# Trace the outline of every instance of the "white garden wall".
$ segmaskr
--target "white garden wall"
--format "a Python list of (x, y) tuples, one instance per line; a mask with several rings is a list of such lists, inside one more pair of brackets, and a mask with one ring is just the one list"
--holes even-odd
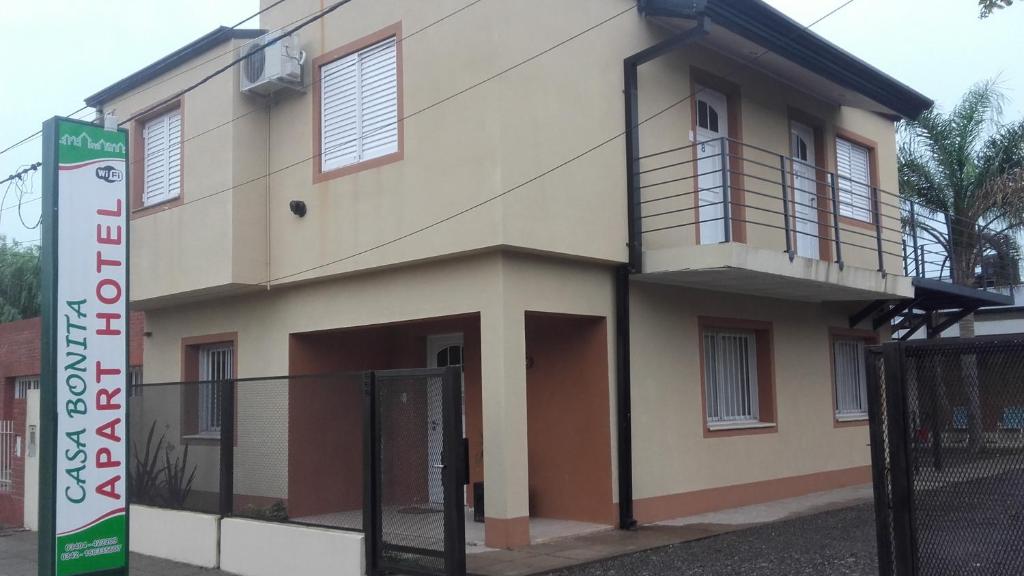
[(363, 534), (233, 518), (226, 518), (221, 521), (221, 546), (220, 569), (243, 576), (279, 576), (283, 574), (309, 575), (328, 574), (339, 576), (362, 576), (365, 572)]
[(130, 548), (132, 552), (185, 563), (206, 568), (214, 568), (218, 566), (219, 538), (219, 516), (155, 508), (133, 504), (130, 509)]

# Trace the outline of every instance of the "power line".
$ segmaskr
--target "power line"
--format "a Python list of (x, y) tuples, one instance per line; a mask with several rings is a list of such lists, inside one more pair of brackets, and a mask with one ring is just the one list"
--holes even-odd
[[(119, 122), (119, 126), (123, 126), (128, 123), (166, 105), (175, 101), (185, 94), (192, 91), (232, 68), (240, 62), (248, 58), (248, 54), (244, 54), (235, 58), (196, 82), (164, 99), (136, 113), (124, 120)], [(322, 10), (298, 24), (278, 34), (263, 44), (264, 47), (268, 47), (321, 19), (351, 2), (353, 0), (338, 0), (336, 3)]]
[[(586, 34), (634, 9), (635, 4), (628, 8), (612, 15), (590, 26), (578, 33), (520, 61), (486, 78), (400, 118), (392, 122), (386, 123), (360, 137), (364, 138), (373, 135), (380, 131), (423, 113), (481, 86), (503, 75), (543, 56)], [(183, 202), (179, 205), (186, 205), (202, 201), (247, 185), (298, 166), (329, 152), (351, 144), (356, 139), (350, 139), (276, 169), (244, 181)], [(252, 110), (232, 119), (185, 139), (183, 143), (238, 120), (247, 115), (263, 109)], [(403, 40), (407, 39), (427, 28), (480, 1), (476, 0), (465, 7), (436, 21), (412, 34), (405, 36)], [(310, 85), (319, 83), (319, 80), (313, 80)], [(137, 159), (130, 163), (134, 164), (141, 161)]]
[[(225, 55), (232, 53), (234, 50), (233, 48), (218, 54), (193, 66), (181, 70), (158, 81), (140, 88), (139, 89), (124, 96), (124, 98), (129, 98), (136, 95), (154, 88), (204, 65)], [(244, 18), (229, 28), (233, 30), (245, 23), (276, 7), (287, 0), (278, 0), (266, 7)], [(41, 135), (42, 129), (24, 138), (0, 151), (0, 156), (12, 150), (37, 138)], [(90, 107), (86, 105), (67, 115), (68, 117), (72, 117)], [(300, 18), (289, 23), (289, 25), (302, 19)], [(310, 15), (317, 13), (314, 10)]]
[[(400, 44), (429, 29), (478, 4), (484, 0), (472, 0), (472, 1), (453, 11), (396, 40), (396, 45)], [(244, 118), (252, 114), (266, 111), (261, 107), (247, 111), (181, 140), (180, 145), (184, 144)], [(364, 137), (373, 135), (398, 123), (421, 113), (427, 109), (420, 109), (395, 121), (384, 124), (367, 133)], [(353, 143), (355, 138), (335, 145), (310, 158), (316, 157), (328, 152)], [(210, 196), (229, 191), (234, 188), (262, 179), (267, 175), (261, 175), (255, 179), (215, 192)], [(320, 83), (320, 79), (315, 79), (301, 85), (304, 90)], [(144, 158), (135, 157), (129, 163), (131, 167), (144, 161)], [(453, 94), (445, 99), (446, 101), (460, 94)], [(431, 108), (442, 102), (436, 102), (426, 108)], [(508, 68), (497, 75), (508, 72)], [(469, 91), (467, 89), (460, 92)]]
[[(392, 239), (334, 260), (292, 273), (269, 279), (261, 283), (270, 283), (295, 277), (346, 261), (406, 239), (442, 224), (512, 193), (586, 156), (625, 135), (625, 129), (578, 154), (510, 188), (438, 220)], [(699, 91), (695, 91), (637, 123), (638, 127), (696, 96)], [(855, 0), (846, 0), (845, 2), (803, 28), (807, 30), (851, 4)], [(733, 69), (722, 78), (728, 78), (767, 54), (770, 51), (766, 49), (746, 63)]]
[[(399, 44), (456, 15), (482, 2), (484, 0), (472, 0), (472, 1), (449, 13), (429, 23), (397, 40)], [(182, 140), (182, 145), (215, 130), (228, 125), (245, 117), (256, 112), (263, 112), (264, 108), (255, 108), (200, 132)], [(193, 200), (184, 202), (186, 204), (197, 201), (220, 194), (262, 179), (269, 176), (298, 164), (293, 164), (274, 171), (224, 189), (218, 190), (206, 196), (199, 197)], [(398, 120), (399, 121), (409, 118), (425, 111), (427, 109), (420, 109)], [(446, 101), (475, 87), (475, 85), (443, 99)], [(307, 88), (315, 84), (319, 84), (319, 80), (314, 80), (309, 83), (304, 85), (303, 88)], [(505, 70), (493, 77), (495, 77), (514, 68), (522, 65), (525, 61), (517, 64), (511, 68)], [(144, 160), (144, 158), (140, 158), (131, 160), (130, 165), (134, 165)], [(0, 208), (0, 214), (4, 211), (16, 208), (16, 206), (12, 206), (7, 208)], [(37, 198), (26, 201), (26, 203), (37, 201), (42, 198)], [(441, 102), (436, 102), (426, 108), (432, 108)], [(344, 142), (336, 146), (344, 146), (351, 142)], [(527, 60), (535, 59), (539, 55), (535, 55)], [(325, 152), (335, 149), (335, 146), (324, 151)], [(297, 22), (303, 18), (298, 18), (291, 23)], [(378, 131), (388, 126), (386, 125), (377, 129)], [(307, 158), (298, 162), (301, 163), (311, 158)], [(545, 53), (550, 51), (554, 48), (548, 48)], [(279, 0), (278, 5), (285, 0)], [(266, 10), (274, 6), (263, 9)], [(371, 135), (377, 131), (369, 133)], [(394, 122), (388, 125), (394, 125)], [(563, 42), (558, 45), (565, 44)], [(482, 82), (476, 84), (482, 84)]]

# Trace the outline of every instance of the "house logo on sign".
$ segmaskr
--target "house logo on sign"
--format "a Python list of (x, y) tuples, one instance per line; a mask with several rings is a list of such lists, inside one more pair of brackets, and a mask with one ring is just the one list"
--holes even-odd
[(108, 165), (106, 166), (97, 167), (95, 173), (97, 178), (105, 181), (111, 183), (121, 182), (123, 179), (123, 171)]

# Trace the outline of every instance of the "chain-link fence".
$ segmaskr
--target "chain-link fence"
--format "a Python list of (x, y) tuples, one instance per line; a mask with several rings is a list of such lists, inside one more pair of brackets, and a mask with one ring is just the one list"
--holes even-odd
[(373, 543), (369, 560), (372, 573), (394, 571), (427, 574), (465, 574), (464, 537), (464, 516), (465, 456), (462, 438), (462, 413), (459, 369), (377, 372), (371, 386), (374, 392), (372, 405), (374, 434), (372, 450)]
[[(879, 530), (892, 545), (892, 570), (886, 572), (882, 557), (883, 574), (923, 576), (954, 574), (995, 576), (1024, 574), (1024, 336), (940, 340), (917, 344), (886, 344), (875, 385), (879, 387), (877, 412), (888, 416), (873, 421), (873, 445), (884, 431), (890, 440), (875, 449), (876, 480), (884, 483), (875, 489), (887, 492), (891, 525), (886, 526), (880, 509)], [(879, 478), (879, 465), (890, 470), (889, 478)]]

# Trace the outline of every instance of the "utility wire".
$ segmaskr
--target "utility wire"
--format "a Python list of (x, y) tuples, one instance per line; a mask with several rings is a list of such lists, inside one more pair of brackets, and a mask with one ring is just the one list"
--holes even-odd
[[(183, 89), (119, 122), (119, 126), (123, 126), (164, 106), (175, 101), (185, 94), (196, 89), (223, 73), (232, 69), (238, 63), (248, 58), (248, 54), (244, 54), (235, 58), (206, 76)], [(353, 0), (338, 0), (337, 2), (313, 15), (296, 25), (276, 35), (264, 43), (264, 47), (272, 46), (281, 40), (290, 36), (296, 32), (316, 22), (351, 2)]]
[[(397, 40), (399, 44), (456, 15), (478, 4), (484, 0), (472, 0), (472, 1), (408, 34)], [(257, 112), (263, 112), (263, 108), (255, 108), (186, 138), (181, 141), (182, 145), (215, 130), (228, 125), (245, 117)], [(199, 197), (193, 200), (184, 202), (186, 204), (220, 194), (262, 179), (278, 172), (287, 169), (295, 165), (291, 165), (283, 168), (215, 192), (208, 195)], [(425, 109), (421, 109), (404, 117), (400, 121), (425, 111)], [(314, 84), (320, 84), (318, 79), (302, 86), (306, 89)], [(145, 160), (141, 159), (134, 159), (129, 163), (133, 166)], [(0, 211), (14, 209), (15, 205), (7, 208), (0, 207)], [(37, 201), (42, 198), (36, 198), (24, 202), (27, 203)], [(351, 142), (344, 142), (336, 146), (345, 146)], [(436, 102), (427, 107), (432, 108), (440, 103)], [(445, 100), (449, 100), (458, 94), (448, 96)], [(335, 148), (331, 147), (323, 152), (329, 152)], [(525, 62), (520, 62), (513, 67), (518, 67)], [(506, 72), (512, 68), (504, 70), (496, 76)], [(291, 23), (297, 22), (303, 18), (299, 18)], [(535, 55), (529, 59), (533, 59), (540, 55)], [(298, 163), (300, 163), (310, 159), (306, 158)], [(463, 89), (461, 94), (469, 89)], [(284, 1), (279, 0), (278, 4)], [(552, 50), (550, 48), (544, 52)]]
[[(393, 126), (452, 100), (497, 78), (543, 56), (633, 10), (635, 5), (612, 15), (590, 26), (578, 33), (491, 75), (486, 78), (415, 111), (366, 133), (361, 138), (371, 136), (388, 127)], [(183, 202), (179, 206), (200, 202), (280, 173), (320, 157), (324, 154), (352, 143), (356, 139), (350, 139), (276, 169), (244, 181)], [(183, 143), (237, 120), (246, 115), (261, 111), (263, 109), (255, 109), (183, 140)], [(428, 27), (450, 17), (452, 13), (427, 26)], [(132, 160), (132, 165), (142, 160)], [(414, 33), (402, 39), (409, 39)], [(471, 5), (482, 0), (475, 0)], [(319, 83), (319, 79), (311, 83)], [(415, 32), (422, 31), (426, 27)]]
[[(265, 283), (270, 283), (295, 277), (346, 261), (401, 241), (435, 227), (490, 203), (535, 182), (588, 155), (625, 135), (626, 129), (612, 136), (558, 164), (514, 186), (440, 219), (389, 240), (334, 260), (295, 272), (269, 279)], [(636, 124), (636, 128), (676, 107), (698, 94), (698, 90), (660, 110)], [(855, 0), (848, 0), (808, 25), (804, 26), (805, 31), (833, 15), (853, 2)], [(758, 60), (770, 51), (765, 49), (755, 57), (731, 70), (724, 78), (728, 78)]]
[[(154, 88), (204, 65), (225, 55), (232, 53), (234, 48), (218, 54), (210, 58), (192, 66), (179, 71), (156, 82), (144, 86), (122, 97), (126, 99)], [(276, 7), (287, 0), (278, 0), (266, 7), (244, 18), (229, 28), (233, 30), (251, 20)], [(35, 139), (41, 135), (42, 129), (24, 138), (0, 151), (0, 156), (14, 149)], [(72, 117), (90, 107), (86, 105), (67, 115), (68, 117)], [(302, 19), (300, 18), (289, 23), (289, 25)], [(310, 15), (316, 13), (314, 10)]]

